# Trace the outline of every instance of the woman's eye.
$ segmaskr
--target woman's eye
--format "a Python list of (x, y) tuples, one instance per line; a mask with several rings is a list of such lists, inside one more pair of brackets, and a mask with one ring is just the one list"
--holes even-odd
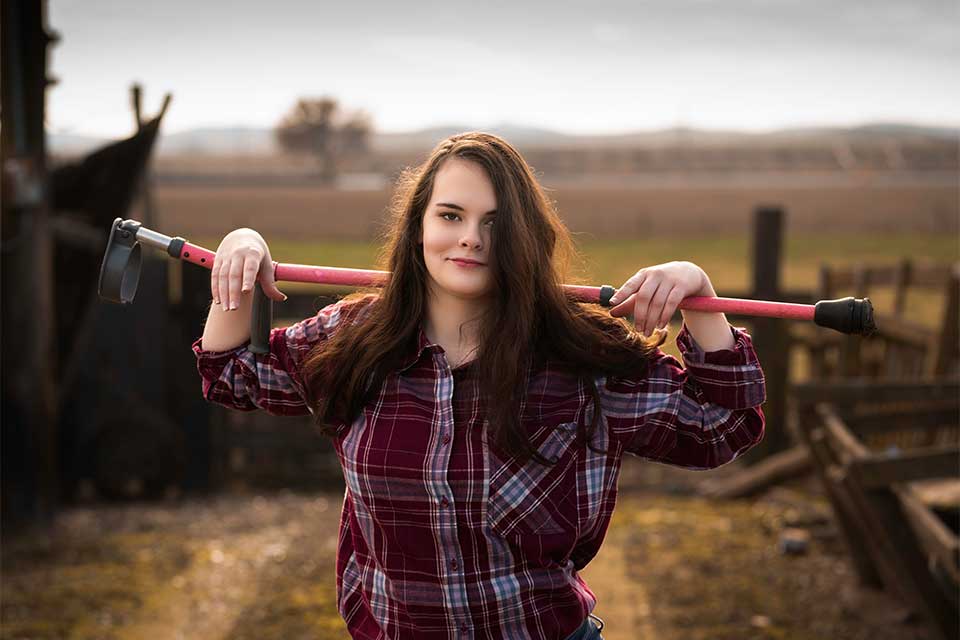
[(448, 213), (443, 213), (442, 212), (441, 217), (446, 219), (446, 216), (452, 216), (456, 218), (458, 216), (457, 214), (446, 212)]

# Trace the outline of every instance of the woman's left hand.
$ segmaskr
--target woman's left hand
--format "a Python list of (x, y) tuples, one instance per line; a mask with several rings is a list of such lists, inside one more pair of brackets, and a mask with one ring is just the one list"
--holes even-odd
[(687, 297), (696, 296), (717, 296), (706, 273), (697, 265), (687, 261), (674, 261), (641, 269), (627, 280), (617, 291), (611, 299), (612, 308), (609, 313), (616, 317), (633, 315), (635, 325), (640, 332), (648, 336), (653, 334), (654, 329), (664, 329), (669, 323), (680, 302)]

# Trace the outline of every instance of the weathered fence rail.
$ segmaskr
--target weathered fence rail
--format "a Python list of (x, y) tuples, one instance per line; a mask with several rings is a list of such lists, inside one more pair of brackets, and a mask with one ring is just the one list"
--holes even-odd
[(925, 619), (942, 639), (956, 638), (960, 632), (960, 488), (960, 380), (925, 382), (887, 382), (841, 381), (796, 386), (792, 394), (798, 416), (799, 435), (811, 454), (818, 475), (836, 515), (859, 578), (864, 585), (887, 589)]

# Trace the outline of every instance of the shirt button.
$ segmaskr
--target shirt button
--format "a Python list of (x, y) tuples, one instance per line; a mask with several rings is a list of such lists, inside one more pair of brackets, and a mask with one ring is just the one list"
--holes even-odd
[(441, 500), (440, 502), (441, 506), (445, 507), (448, 506), (448, 501), (446, 497), (444, 496)]
[(453, 570), (457, 570), (459, 566), (457, 560), (456, 561), (455, 559), (451, 561), (451, 569)]
[(444, 434), (442, 438), (442, 443), (444, 444), (448, 444), (450, 440), (450, 436), (448, 434)]

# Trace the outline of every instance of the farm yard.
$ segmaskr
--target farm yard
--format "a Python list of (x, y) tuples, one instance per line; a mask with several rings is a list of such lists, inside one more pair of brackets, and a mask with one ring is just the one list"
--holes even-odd
[[(269, 492), (253, 488), (211, 496), (169, 496), (165, 502), (118, 505), (80, 502), (58, 514), (53, 530), (5, 538), (3, 550), (3, 638), (329, 638), (346, 637), (335, 603), (334, 556), (342, 488)], [(813, 478), (782, 485), (749, 500), (709, 500), (698, 495), (697, 487), (735, 473), (740, 461), (710, 472), (689, 472), (627, 458), (620, 484), (621, 499), (602, 551), (582, 573), (600, 601), (594, 612), (606, 621), (606, 640), (724, 638), (917, 640), (932, 637), (916, 617), (886, 593), (859, 586), (827, 501)], [(264, 231), (277, 261), (372, 268), (379, 248), (367, 240), (328, 240), (316, 230), (323, 220), (352, 220), (354, 210), (378, 211), (384, 194), (293, 189), (158, 188), (159, 229), (214, 249), (221, 233), (246, 224)], [(674, 259), (694, 260), (711, 275), (719, 294), (748, 287), (749, 273), (745, 215), (755, 197), (728, 193), (746, 209), (697, 232), (695, 214), (683, 221), (676, 211), (664, 218), (689, 227), (686, 233), (632, 231), (619, 238), (595, 232), (585, 213), (575, 230), (583, 261), (575, 272), (586, 282), (619, 284), (638, 267)], [(844, 195), (861, 213), (859, 233), (815, 233), (817, 225), (797, 222), (799, 214), (788, 208), (790, 232), (785, 239), (783, 280), (788, 287), (812, 287), (819, 263), (891, 262), (900, 257), (939, 262), (959, 259), (953, 233), (923, 233), (912, 228), (913, 221), (896, 216), (897, 208), (873, 192)], [(561, 211), (598, 202), (618, 202), (622, 218), (638, 193), (597, 189), (556, 192)], [(945, 191), (901, 192), (903, 209), (951, 207)], [(937, 296), (919, 295), (910, 299), (909, 318), (925, 324), (940, 316)], [(810, 542), (803, 554), (786, 554), (781, 547), (785, 529), (808, 531)], [(723, 209), (704, 194), (679, 193), (671, 206), (686, 202)], [(869, 220), (860, 207), (871, 201), (886, 214)], [(663, 349), (676, 355), (677, 317)], [(880, 291), (873, 298), (878, 310), (890, 303)], [(800, 360), (792, 370), (803, 380), (806, 366)], [(311, 289), (311, 285), (285, 284), (283, 290)], [(276, 325), (287, 323), (278, 304)], [(309, 242), (293, 239), (309, 232)], [(883, 231), (903, 225), (897, 234)]]
[[(2, 638), (135, 640), (155, 638), (212, 640), (270, 638), (331, 640), (348, 637), (335, 604), (334, 558), (341, 493), (279, 491), (112, 506), (78, 506), (61, 512), (52, 531), (6, 540), (3, 547)], [(923, 640), (934, 637), (902, 605), (885, 593), (859, 587), (828, 506), (813, 484), (782, 487), (750, 501), (713, 501), (694, 496), (693, 482), (722, 478), (731, 468), (696, 474), (627, 458), (619, 502), (602, 551), (581, 574), (599, 599), (595, 613), (606, 621), (605, 640), (732, 640), (744, 638), (806, 640)], [(810, 531), (813, 539), (804, 554), (784, 554), (780, 540), (785, 529)]]
[[(104, 502), (86, 482), (47, 530), (24, 530), (3, 540), (2, 638), (147, 638), (341, 638), (347, 635), (335, 599), (335, 553), (343, 485), (328, 448), (299, 423), (288, 447), (307, 446), (328, 462), (305, 468), (279, 441), (258, 455), (270, 467), (296, 470), (265, 483), (235, 447), (227, 453), (232, 471), (214, 493), (182, 493), (172, 485), (160, 501)], [(889, 154), (858, 153), (869, 161), (854, 170), (835, 167), (836, 154), (787, 146), (781, 149), (673, 151), (587, 150), (530, 154), (579, 251), (568, 271), (568, 283), (619, 285), (639, 268), (678, 259), (695, 262), (707, 272), (721, 297), (748, 292), (752, 284), (751, 228), (758, 205), (784, 208), (780, 285), (787, 291), (814, 291), (821, 266), (892, 265), (907, 257), (918, 266), (960, 261), (958, 202), (954, 154), (941, 159), (935, 150), (906, 153), (911, 165), (891, 171)], [(629, 457), (624, 461), (618, 506), (601, 553), (581, 572), (599, 600), (595, 613), (606, 621), (606, 640), (822, 639), (921, 640), (936, 638), (915, 612), (886, 592), (862, 586), (849, 558), (840, 526), (819, 482), (810, 473), (743, 499), (708, 498), (705, 489), (745, 469), (742, 459), (713, 471), (689, 472)], [(341, 176), (338, 186), (317, 186), (313, 162), (290, 157), (162, 155), (155, 160), (149, 206), (153, 229), (214, 250), (228, 231), (249, 226), (264, 235), (277, 262), (382, 269), (380, 238), (398, 166), (419, 161), (415, 153), (386, 150)], [(911, 290), (902, 318), (933, 331), (946, 303), (938, 291)], [(803, 350), (792, 350), (789, 367), (790, 383), (810, 381), (812, 364)], [(345, 292), (318, 285), (280, 282), (284, 293), (322, 297)], [(198, 267), (167, 260), (171, 304), (181, 297), (181, 271)], [(255, 425), (216, 407), (213, 419), (240, 434)], [(882, 314), (894, 305), (894, 290), (882, 287), (869, 292), (875, 308)], [(273, 326), (285, 326), (303, 318), (276, 304)], [(680, 358), (674, 339), (682, 319), (676, 314), (662, 350)], [(129, 216), (135, 219), (148, 213), (141, 201)], [(257, 417), (258, 438), (271, 426)], [(734, 321), (752, 332), (750, 318)], [(206, 288), (191, 295), (209, 300)], [(198, 338), (202, 323), (188, 332)]]
[[(490, 576), (498, 596), (526, 583), (568, 586), (571, 565), (595, 597), (604, 640), (952, 640), (960, 638), (960, 129), (952, 93), (960, 6), (940, 1), (905, 8), (902, 3), (248, 3), (228, 14), (216, 3), (2, 2), (2, 545), (0, 545), (0, 640), (381, 640), (385, 610), (411, 623), (400, 640), (429, 634), (436, 619), (468, 638), (519, 634), (499, 625), (512, 621), (508, 594), (494, 608), (475, 582), (457, 576)], [(571, 432), (547, 422), (588, 396), (554, 387), (550, 345), (520, 343), (518, 318), (537, 318), (529, 338), (616, 363), (617, 375), (645, 364), (524, 306), (480, 350), (481, 394), (440, 405), (438, 450), (421, 446), (425, 417), (454, 384), (432, 385), (419, 368), (388, 378), (378, 402), (361, 398), (376, 420), (332, 443), (323, 410), (384, 373), (282, 350), (284, 327), (310, 319), (351, 289), (277, 282), (283, 302), (224, 295), (239, 315), (211, 307), (211, 255), (249, 256), (261, 233), (276, 263), (388, 270), (386, 235), (397, 209), (416, 209), (428, 183), (416, 184), (427, 167), (450, 210), (430, 211), (420, 247), (436, 295), (417, 297), (416, 284), (399, 290), (402, 300), (390, 299), (392, 320), (325, 343), (364, 362), (390, 344), (389, 364), (420, 321), (453, 365), (470, 356), (465, 320), (488, 306), (489, 283), (542, 282), (545, 272), (528, 263), (549, 253), (546, 221), (502, 225), (511, 201), (526, 208), (542, 194), (514, 176), (530, 171), (572, 236), (571, 263), (558, 265), (560, 282), (618, 287), (642, 268), (677, 261), (701, 266), (719, 297), (747, 299), (686, 304), (651, 341), (680, 360), (677, 337), (686, 318), (695, 340), (714, 353), (666, 379), (657, 373), (603, 391), (601, 430), (622, 430), (625, 456), (597, 474)], [(521, 405), (541, 452), (565, 463), (552, 472), (499, 459), (452, 414), (499, 428), (530, 351), (547, 356), (548, 382), (531, 386)], [(522, 612), (533, 640), (571, 640), (557, 623), (569, 605), (536, 592)], [(599, 552), (588, 563), (582, 552), (598, 503), (595, 490), (618, 488), (616, 507)], [(729, 322), (750, 334), (763, 374), (721, 347), (730, 343), (718, 316), (692, 310), (724, 308)], [(479, 261), (513, 266), (496, 277), (462, 259), (467, 219)], [(670, 281), (707, 284), (690, 264), (656, 270)], [(322, 270), (289, 268), (280, 277), (323, 278)], [(557, 297), (499, 292), (549, 306)], [(485, 167), (441, 163), (451, 152)], [(584, 306), (600, 302), (586, 286), (575, 294)], [(191, 345), (224, 352), (198, 362)], [(529, 571), (500, 560), (540, 558)], [(389, 554), (384, 572), (363, 557)], [(515, 241), (518, 259), (496, 257)]]

